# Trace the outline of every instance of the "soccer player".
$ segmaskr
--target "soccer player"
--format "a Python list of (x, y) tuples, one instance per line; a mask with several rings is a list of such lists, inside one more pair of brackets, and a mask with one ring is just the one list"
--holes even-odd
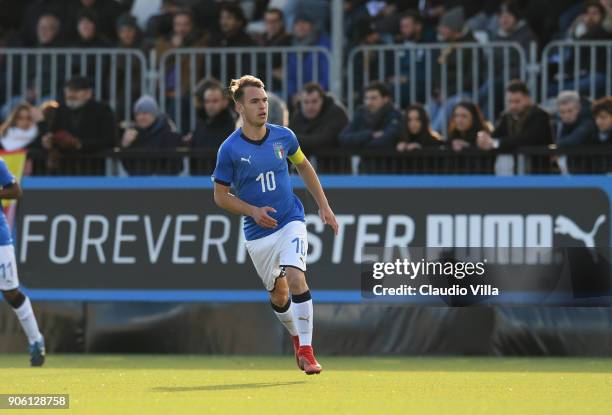
[[(246, 75), (237, 80), (232, 80), (230, 90), (243, 124), (222, 143), (218, 151), (216, 168), (213, 173), (214, 185), (214, 200), (218, 206), (233, 213), (244, 215), (244, 231), (247, 250), (258, 274), (270, 295), (271, 305), (276, 315), (292, 336), (297, 365), (307, 374), (319, 374), (322, 369), (314, 355), (312, 345), (313, 319), (313, 304), (305, 276), (308, 245), (303, 204), (293, 192), (288, 167), (287, 158), (293, 163), (319, 207), (319, 215), (323, 223), (330, 225), (337, 235), (338, 225), (314, 169), (302, 152), (295, 134), (289, 128), (267, 123), (268, 111), (268, 100), (263, 82), (254, 76)], [(236, 195), (230, 193), (230, 184), (236, 191)]]
[[(44, 339), (39, 330), (30, 300), (19, 289), (19, 281), (17, 271), (15, 255), (10, 230), (3, 211), (0, 215), (0, 289), (4, 298), (13, 309), (28, 339), (31, 366), (43, 366), (45, 359), (45, 350)], [(0, 158), (0, 199), (16, 199), (22, 196), (22, 191), (14, 176), (9, 171), (4, 160)]]

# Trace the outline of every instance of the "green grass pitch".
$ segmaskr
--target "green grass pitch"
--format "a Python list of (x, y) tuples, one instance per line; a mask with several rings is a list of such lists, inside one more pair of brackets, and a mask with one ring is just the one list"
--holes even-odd
[[(90, 414), (276, 414), (365, 413), (442, 414), (612, 414), (612, 359), (546, 358), (399, 357), (379, 358), (347, 357), (320, 357), (324, 370), (320, 376), (307, 376), (298, 370), (292, 357), (242, 357), (118, 355), (50, 355), (44, 368), (29, 368), (26, 355), (0, 354), (0, 393), (70, 393), (70, 413)], [(15, 413), (38, 413), (49, 414), (48, 410), (30, 411), (22, 410)], [(55, 410), (57, 414), (69, 411)]]

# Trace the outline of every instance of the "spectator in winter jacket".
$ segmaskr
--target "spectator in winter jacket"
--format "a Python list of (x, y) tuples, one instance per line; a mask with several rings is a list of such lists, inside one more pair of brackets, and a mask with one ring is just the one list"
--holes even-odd
[(502, 115), (493, 133), (489, 133), (483, 130), (478, 133), (477, 140), (478, 147), (484, 150), (498, 149), (502, 150), (513, 151), (522, 146), (544, 146), (552, 144), (552, 137), (551, 120), (549, 114), (534, 103), (529, 95), (529, 91), (524, 82), (517, 80), (512, 80), (506, 88), (506, 100), (507, 106), (506, 110)]
[(213, 81), (208, 81), (203, 88), (203, 108), (199, 112), (195, 130), (192, 135), (187, 137), (191, 147), (196, 148), (218, 149), (220, 145), (235, 129), (235, 120), (229, 105), (229, 99), (220, 83)]
[(125, 131), (121, 141), (121, 147), (128, 148), (165, 149), (178, 147), (181, 142), (180, 135), (174, 131), (167, 117), (159, 111), (159, 107), (153, 97), (145, 95), (140, 98), (134, 105), (134, 111), (136, 128), (129, 129)]
[(590, 102), (581, 99), (578, 93), (574, 91), (563, 91), (558, 95), (557, 102), (559, 117), (559, 122), (557, 126), (556, 137), (556, 143), (558, 147), (568, 147), (586, 144), (595, 132), (596, 128), (595, 123), (591, 115)]
[(357, 111), (354, 118), (342, 132), (339, 138), (340, 144), (345, 147), (364, 148), (380, 148), (395, 149), (396, 144), (399, 139), (401, 130), (402, 118), (400, 111), (395, 108), (391, 102), (391, 94), (387, 86), (380, 82), (376, 81), (371, 84), (365, 89), (364, 98), (364, 106)]
[[(153, 97), (145, 95), (138, 99), (134, 106), (134, 115), (136, 127), (125, 131), (121, 141), (121, 148), (154, 150), (163, 151), (172, 151), (181, 145), (181, 136), (174, 129), (166, 115), (160, 112), (158, 105)], [(128, 159), (123, 161), (123, 165), (128, 172), (133, 175), (176, 174), (180, 171), (181, 163), (178, 158), (171, 159), (164, 157), (160, 159)]]
[(54, 148), (65, 150), (71, 149), (83, 152), (94, 152), (111, 149), (116, 144), (117, 130), (114, 112), (107, 104), (93, 100), (93, 83), (87, 78), (78, 76), (72, 78), (66, 83), (64, 91), (65, 98), (63, 103), (57, 109), (53, 123), (49, 126), (53, 135), (43, 138), (43, 146), (49, 149)]
[(304, 87), (300, 95), (299, 102), (299, 109), (295, 111), (290, 120), (289, 128), (293, 130), (299, 138), (302, 149), (307, 153), (315, 153), (321, 150), (337, 147), (338, 137), (340, 133), (348, 123), (348, 118), (345, 110), (335, 102), (331, 96), (327, 95), (321, 86), (317, 83), (308, 83)]

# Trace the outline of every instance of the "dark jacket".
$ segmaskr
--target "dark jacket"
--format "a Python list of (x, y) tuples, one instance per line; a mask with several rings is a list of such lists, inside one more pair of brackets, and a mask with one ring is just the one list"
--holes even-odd
[(463, 132), (459, 131), (458, 129), (454, 129), (448, 132), (447, 140), (450, 144), (454, 140), (458, 139), (463, 140), (469, 143), (471, 147), (476, 146), (477, 136), (479, 129), (475, 128), (471, 128), (470, 130)]
[(559, 121), (556, 137), (556, 142), (558, 147), (568, 147), (586, 144), (595, 132), (597, 129), (590, 110), (590, 104), (588, 100), (584, 100), (581, 106), (581, 110), (576, 121), (571, 124), (566, 124)]
[(411, 143), (415, 143), (419, 144), (423, 148), (442, 148), (444, 145), (444, 143), (439, 135), (435, 131), (431, 131), (427, 129), (423, 129), (420, 134), (410, 134), (405, 127), (401, 135), (399, 142)]
[(181, 135), (174, 131), (172, 129), (166, 116), (158, 116), (151, 126), (145, 129), (137, 128), (138, 133), (137, 137), (131, 145), (130, 148), (152, 149), (150, 150), (175, 148), (181, 145)]
[(585, 144), (590, 146), (597, 145), (605, 145), (609, 146), (612, 145), (612, 130), (608, 130), (607, 132), (601, 132), (596, 128), (589, 137)]
[[(360, 108), (356, 113), (354, 118), (340, 134), (339, 139), (341, 145), (347, 147), (386, 148), (393, 149), (400, 136), (402, 121), (402, 116), (400, 112), (389, 103), (383, 107), (375, 114), (371, 114), (364, 108)], [(378, 138), (373, 138), (373, 133), (377, 131), (383, 131), (382, 137)]]
[(282, 30), (282, 32), (273, 37), (269, 37), (265, 36), (265, 34), (258, 39), (259, 46), (277, 47), (284, 46), (291, 46), (291, 35)]
[(71, 109), (63, 104), (58, 107), (55, 118), (50, 128), (51, 132), (56, 132), (64, 130), (80, 140), (82, 146), (81, 151), (86, 152), (94, 152), (113, 148), (117, 141), (117, 127), (114, 113), (108, 105), (91, 99), (78, 109)]
[[(137, 137), (128, 149), (161, 150), (173, 150), (181, 144), (181, 135), (173, 131), (171, 126), (166, 116), (162, 115), (157, 118), (152, 125), (145, 129), (137, 128), (138, 133)], [(133, 159), (128, 157), (122, 161), (123, 167), (127, 170), (130, 175), (177, 175), (182, 169), (182, 162), (180, 158), (176, 157), (160, 156), (158, 155), (151, 158), (138, 156)]]
[(207, 117), (198, 117), (196, 127), (193, 133), (191, 144), (192, 148), (209, 149), (218, 149), (221, 144), (236, 128), (234, 118), (229, 108), (226, 108), (213, 118)]
[(338, 139), (339, 135), (348, 123), (348, 118), (345, 110), (333, 101), (332, 97), (326, 95), (320, 113), (313, 119), (307, 119), (299, 109), (293, 114), (289, 122), (289, 128), (293, 130), (299, 139), (302, 149), (308, 153), (312, 153), (322, 149), (327, 149), (337, 147)]
[(553, 138), (550, 115), (545, 111), (536, 105), (533, 105), (528, 111), (523, 127), (519, 133), (514, 135), (510, 134), (510, 130), (509, 125), (512, 121), (512, 116), (508, 113), (503, 113), (492, 135), (492, 136), (500, 140), (499, 150), (514, 150), (519, 147), (526, 146), (543, 146), (552, 144)]

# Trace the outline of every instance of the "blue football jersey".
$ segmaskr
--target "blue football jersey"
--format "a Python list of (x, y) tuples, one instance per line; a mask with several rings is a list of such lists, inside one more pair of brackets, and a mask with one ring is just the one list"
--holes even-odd
[[(12, 244), (12, 238), (11, 234), (6, 217), (3, 210), (0, 216), (0, 246), (8, 245)], [(15, 183), (15, 178), (10, 172), (4, 160), (0, 157), (0, 187), (6, 187), (11, 185)]]
[(246, 217), (244, 224), (245, 240), (253, 240), (272, 234), (289, 222), (297, 220), (304, 221), (304, 209), (300, 200), (293, 192), (287, 161), (287, 157), (296, 153), (300, 147), (296, 136), (290, 129), (272, 124), (266, 124), (266, 136), (261, 140), (253, 140), (245, 136), (240, 127), (223, 142), (218, 151), (217, 162), (213, 175), (214, 181), (227, 186), (233, 186), (237, 196), (242, 200), (257, 207), (269, 206), (274, 208), (277, 212), (268, 212), (278, 223), (277, 227), (272, 229), (260, 227), (251, 217)]

